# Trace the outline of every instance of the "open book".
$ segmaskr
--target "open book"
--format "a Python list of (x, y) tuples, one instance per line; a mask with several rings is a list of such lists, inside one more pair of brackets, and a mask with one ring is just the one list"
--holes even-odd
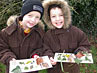
[(15, 73), (28, 72), (36, 71), (44, 69), (51, 68), (52, 66), (48, 57), (49, 56), (45, 56), (38, 58), (24, 59), (14, 61), (10, 61), (10, 72), (8, 73)]
[(60, 62), (64, 62), (75, 63), (79, 63), (77, 64), (82, 63), (93, 63), (93, 61), (92, 54), (90, 53), (84, 53), (82, 57), (81, 58), (77, 58), (73, 53), (55, 53), (54, 59), (56, 60), (54, 61)]

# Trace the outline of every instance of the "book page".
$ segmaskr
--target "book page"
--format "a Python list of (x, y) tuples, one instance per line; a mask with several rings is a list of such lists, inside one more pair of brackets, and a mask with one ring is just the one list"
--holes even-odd
[(28, 72), (36, 71), (44, 69), (51, 68), (52, 66), (48, 57), (49, 56), (44, 56), (39, 58), (35, 59), (37, 58), (25, 59), (13, 61), (10, 61), (10, 72), (8, 73), (15, 73)]
[(93, 63), (92, 53), (91, 55), (91, 53), (83, 54), (84, 55), (80, 58), (78, 58), (72, 53), (55, 53), (54, 60), (58, 62), (64, 62), (77, 63), (77, 62), (80, 63)]

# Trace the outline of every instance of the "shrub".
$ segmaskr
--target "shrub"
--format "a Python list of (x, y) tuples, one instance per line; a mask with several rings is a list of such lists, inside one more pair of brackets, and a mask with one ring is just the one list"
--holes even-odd
[[(70, 6), (71, 6), (72, 18), (72, 24), (80, 28), (81, 29), (90, 37), (92, 36), (94, 39), (97, 37), (97, 0), (66, 0), (68, 1)], [(19, 0), (1, 0), (0, 3), (1, 7), (0, 5), (0, 30), (5, 27), (6, 27), (6, 22), (9, 17), (9, 16), (14, 15), (19, 15), (20, 13), (21, 8), (22, 4), (23, 3)], [(44, 0), (40, 0), (42, 1)], [(47, 30), (47, 27), (46, 28)]]
[(89, 36), (95, 37), (94, 38), (94, 40), (97, 36), (97, 0), (69, 0), (70, 5), (74, 8), (74, 10), (72, 9), (71, 8), (72, 12), (72, 24), (80, 28)]

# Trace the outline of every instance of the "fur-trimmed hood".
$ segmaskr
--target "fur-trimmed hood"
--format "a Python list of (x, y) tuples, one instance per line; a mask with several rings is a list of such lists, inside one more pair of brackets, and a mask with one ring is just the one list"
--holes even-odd
[(46, 24), (48, 25), (49, 29), (54, 29), (55, 28), (51, 23), (50, 18), (48, 14), (48, 9), (50, 5), (55, 4), (59, 5), (61, 7), (64, 17), (64, 24), (63, 28), (65, 29), (69, 28), (69, 27), (71, 23), (71, 15), (70, 8), (68, 7), (70, 7), (66, 1), (64, 0), (44, 0), (43, 2), (44, 10), (44, 14), (43, 18)]
[(7, 26), (9, 26), (14, 23), (16, 19), (18, 16), (17, 15), (13, 15), (9, 17), (7, 21)]
[[(15, 15), (13, 15), (9, 17), (7, 21), (7, 26), (8, 26), (12, 25), (19, 16)], [(40, 19), (40, 23), (39, 21), (38, 26), (44, 30), (44, 25)]]

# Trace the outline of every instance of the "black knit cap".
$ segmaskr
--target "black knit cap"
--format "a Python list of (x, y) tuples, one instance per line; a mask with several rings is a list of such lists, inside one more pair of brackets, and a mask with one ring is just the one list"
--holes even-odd
[(36, 11), (40, 12), (41, 16), (41, 18), (42, 18), (44, 10), (44, 9), (40, 0), (25, 0), (25, 2), (23, 4), (21, 11), (21, 17), (22, 17), (26, 14), (32, 11)]

